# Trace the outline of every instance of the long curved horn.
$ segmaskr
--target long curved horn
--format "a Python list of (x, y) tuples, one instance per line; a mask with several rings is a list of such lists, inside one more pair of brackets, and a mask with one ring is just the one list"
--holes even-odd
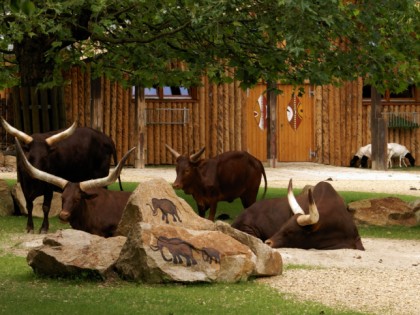
[(18, 155), (21, 157), (24, 167), (31, 177), (41, 180), (59, 187), (62, 189), (67, 185), (68, 181), (64, 179), (59, 177), (40, 170), (31, 165), (24, 154), (19, 141), (17, 137), (15, 137), (15, 141)]
[(319, 221), (319, 212), (313, 198), (312, 189), (308, 189), (309, 209), (309, 214), (301, 215), (297, 218), (297, 223), (301, 226), (303, 226), (315, 224)]
[(2, 116), (1, 119), (1, 123), (4, 129), (10, 134), (26, 144), (27, 144), (33, 141), (33, 138), (27, 134), (15, 128), (9, 124), (7, 122)]
[(288, 192), (287, 197), (289, 205), (290, 206), (293, 213), (296, 214), (300, 214), (304, 215), (305, 214), (303, 210), (298, 203), (293, 193), (292, 183), (292, 179), (290, 179), (288, 187)]
[(189, 159), (193, 162), (197, 161), (200, 156), (204, 153), (205, 147), (202, 147), (197, 153), (193, 154), (190, 155)]
[(166, 147), (174, 156), (176, 160), (181, 154), (176, 151), (169, 146), (170, 145), (165, 144)]
[(107, 186), (108, 185), (114, 182), (118, 177), (130, 153), (136, 149), (136, 147), (133, 147), (127, 152), (114, 169), (110, 172), (108, 176), (106, 177), (95, 179), (80, 182), (80, 188), (82, 191), (86, 191), (88, 189)]
[(77, 125), (75, 121), (70, 127), (63, 131), (59, 133), (49, 137), (45, 140), (49, 146), (53, 145), (53, 144), (66, 138), (70, 136), (75, 132)]

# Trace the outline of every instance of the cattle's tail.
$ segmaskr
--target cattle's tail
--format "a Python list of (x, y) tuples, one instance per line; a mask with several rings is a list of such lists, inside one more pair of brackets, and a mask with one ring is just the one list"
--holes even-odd
[(265, 183), (263, 196), (262, 197), (261, 199), (264, 199), (266, 195), (267, 187), (267, 179), (264, 166), (263, 165), (261, 161), (260, 162), (259, 160), (262, 171), (262, 174), (264, 178)]
[[(112, 148), (113, 152), (112, 153), (115, 165), (119, 164), (118, 163), (118, 161), (116, 149), (114, 141), (111, 139), (112, 144)], [(118, 179), (120, 190), (121, 191), (123, 191), (123, 189), (120, 176), (119, 174)]]

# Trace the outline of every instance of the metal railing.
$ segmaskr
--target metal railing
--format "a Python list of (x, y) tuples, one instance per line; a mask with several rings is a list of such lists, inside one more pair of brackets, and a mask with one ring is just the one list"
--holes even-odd
[(420, 126), (420, 112), (383, 112), (382, 115), (385, 120), (387, 124), (388, 128), (410, 129), (419, 128)]

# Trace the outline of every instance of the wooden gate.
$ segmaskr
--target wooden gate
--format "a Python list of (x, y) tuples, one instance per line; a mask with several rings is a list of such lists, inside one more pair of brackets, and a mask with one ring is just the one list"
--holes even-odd
[[(313, 115), (314, 99), (311, 85), (306, 85), (303, 87), (305, 92), (302, 96), (298, 95), (299, 90), (294, 91), (292, 86), (284, 85), (279, 85), (278, 88), (284, 92), (277, 99), (277, 160), (283, 162), (300, 162), (313, 161), (314, 141), (314, 124)], [(267, 161), (267, 140), (266, 101), (265, 84), (260, 84), (247, 92), (247, 118), (248, 122), (247, 137), (247, 145), (246, 150), (262, 161)]]
[(313, 161), (314, 141), (314, 137), (313, 110), (314, 106), (313, 87), (310, 85), (303, 85), (304, 93), (299, 96), (299, 90), (293, 90), (293, 86), (279, 86), (283, 93), (277, 97), (277, 106), (278, 110), (277, 114), (278, 124), (278, 161), (283, 162), (308, 162)]

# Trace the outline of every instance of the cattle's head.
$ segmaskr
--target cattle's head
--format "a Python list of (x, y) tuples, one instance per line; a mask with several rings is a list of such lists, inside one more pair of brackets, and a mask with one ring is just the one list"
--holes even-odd
[(194, 184), (197, 179), (196, 167), (200, 164), (200, 156), (204, 153), (205, 147), (202, 148), (196, 153), (191, 154), (190, 156), (182, 155), (176, 151), (166, 144), (166, 148), (173, 154), (176, 159), (176, 173), (177, 175), (174, 183), (173, 184), (174, 189), (188, 189), (189, 186)]
[(12, 135), (18, 139), (23, 143), (23, 150), (27, 159), (29, 160), (31, 164), (38, 168), (43, 169), (47, 169), (51, 168), (47, 164), (49, 160), (48, 158), (54, 150), (54, 144), (72, 135), (76, 129), (76, 123), (73, 123), (73, 125), (67, 129), (63, 131), (51, 136), (47, 138), (36, 136), (31, 136), (15, 128), (9, 124), (7, 122), (3, 117), (0, 117), (1, 123), (3, 127), (8, 133)]
[(312, 194), (312, 188), (309, 188), (307, 196), (308, 196), (308, 204), (309, 214), (305, 214), (305, 213), (298, 203), (292, 191), (292, 180), (289, 181), (287, 200), (291, 210), (294, 214), (280, 229), (280, 230), (264, 242), (272, 248), (287, 247), (299, 247), (301, 248), (309, 234), (316, 226), (319, 220), (319, 213)]
[(70, 182), (62, 178), (37, 169), (29, 162), (25, 156), (19, 141), (15, 138), (17, 153), (21, 158), (25, 169), (31, 177), (32, 177), (56, 186), (62, 189), (62, 209), (59, 215), (59, 217), (62, 221), (67, 222), (71, 219), (71, 215), (75, 211), (83, 209), (83, 204), (85, 200), (94, 198), (98, 195), (93, 190), (96, 188), (104, 187), (109, 185), (117, 179), (129, 155), (136, 148), (134, 147), (128, 151), (113, 170), (109, 172), (108, 176), (103, 178), (93, 179), (77, 183)]

